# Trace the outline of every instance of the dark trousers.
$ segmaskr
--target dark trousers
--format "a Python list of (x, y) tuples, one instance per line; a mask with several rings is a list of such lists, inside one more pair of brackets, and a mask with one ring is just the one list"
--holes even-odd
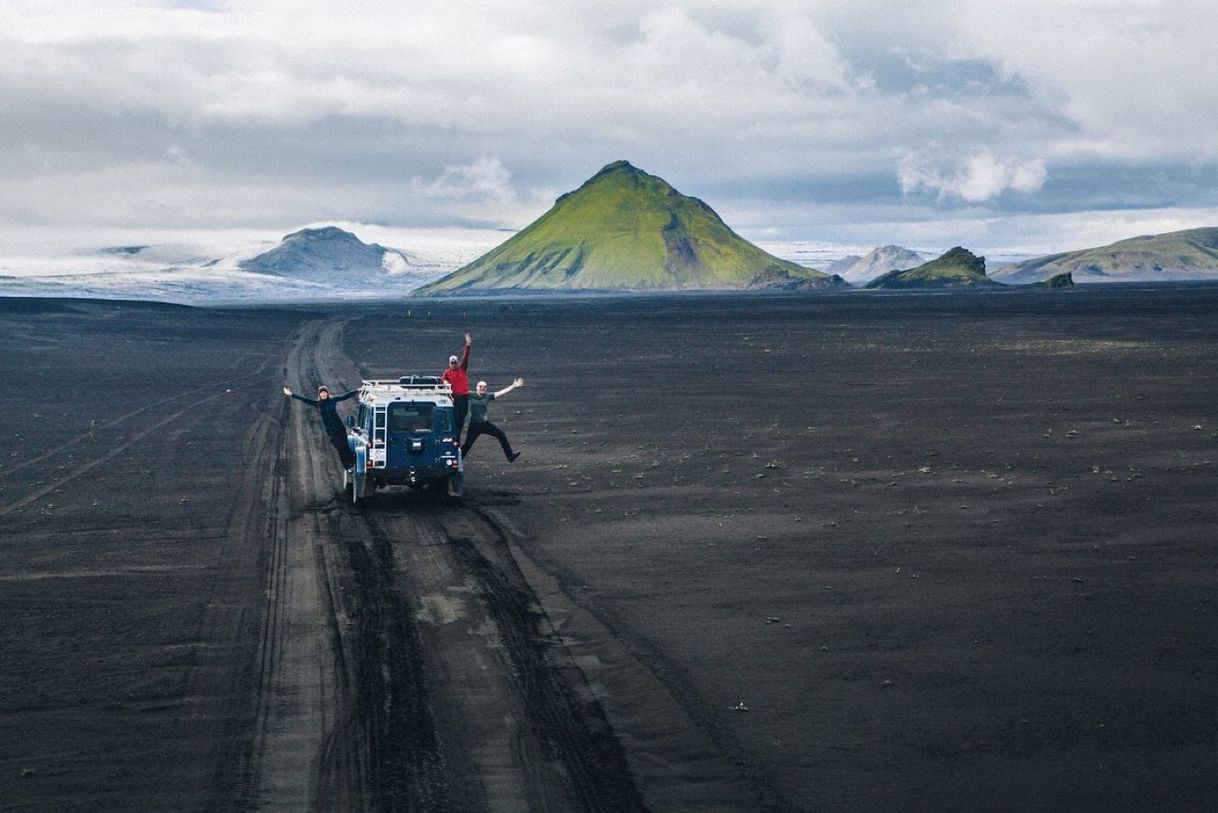
[(469, 395), (453, 395), (455, 430), (456, 439), (459, 443), (468, 412), (469, 399)]
[(505, 456), (510, 459), (513, 453), (511, 446), (504, 432), (492, 423), (488, 421), (484, 422), (475, 422), (471, 421), (468, 428), (467, 438), (461, 450), (463, 458), (468, 456), (469, 451), (478, 437), (484, 434), (492, 436), (498, 439)]
[(339, 432), (329, 431), (328, 436), (331, 443), (338, 453), (343, 464), (344, 468), (350, 469), (355, 465), (356, 459), (354, 452), (350, 448), (346, 431)]

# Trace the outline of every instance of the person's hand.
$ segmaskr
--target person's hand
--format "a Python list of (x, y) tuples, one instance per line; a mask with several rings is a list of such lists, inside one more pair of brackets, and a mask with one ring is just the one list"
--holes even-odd
[(523, 378), (516, 378), (513, 383), (513, 387), (518, 387), (522, 386), (524, 382)]
[(472, 345), (472, 335), (466, 332), (465, 337), (465, 342), (466, 346)]
[(283, 392), (285, 396), (291, 396), (292, 392), (288, 387), (284, 386), (283, 388)]

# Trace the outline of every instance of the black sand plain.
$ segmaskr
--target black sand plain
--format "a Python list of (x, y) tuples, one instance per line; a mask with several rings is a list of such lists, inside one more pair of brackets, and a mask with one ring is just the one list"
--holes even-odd
[[(1201, 285), (959, 294), (862, 294), (434, 301), (253, 311), (74, 301), (0, 300), (0, 461), (0, 810), (192, 809), (729, 810), (918, 809), (1212, 809), (1218, 802), (1213, 756), (1218, 746), (1218, 488), (1218, 287)], [(491, 415), (525, 454), (513, 465), (484, 437), (469, 458), (464, 504), (391, 489), (354, 508), (340, 494), (340, 471), (314, 417), (279, 390), (353, 386), (362, 378), (435, 371), (472, 331), (472, 376), (498, 388), (523, 375), (526, 386), (491, 405)]]

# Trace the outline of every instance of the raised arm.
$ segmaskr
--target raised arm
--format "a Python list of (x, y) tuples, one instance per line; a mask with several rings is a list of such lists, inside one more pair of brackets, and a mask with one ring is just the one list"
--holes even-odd
[(293, 393), (286, 385), (283, 389), (284, 395), (310, 405), (311, 406), (317, 406), (318, 402), (314, 400), (298, 394)]
[(465, 336), (465, 346), (459, 366), (463, 370), (467, 370), (472, 341), (472, 335), (467, 333)]
[(504, 396), (513, 390), (523, 385), (524, 381), (523, 378), (516, 378), (512, 384), (505, 388), (494, 393), (494, 397), (497, 398)]

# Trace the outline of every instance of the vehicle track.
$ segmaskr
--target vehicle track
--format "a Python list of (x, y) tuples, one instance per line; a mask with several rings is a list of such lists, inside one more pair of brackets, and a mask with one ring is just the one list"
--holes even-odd
[[(273, 471), (267, 593), (257, 664), (254, 734), (238, 806), (246, 809), (513, 810), (627, 810), (643, 808), (622, 750), (578, 670), (558, 668), (551, 652), (559, 644), (493, 520), (470, 509), (415, 495), (392, 494), (354, 508), (340, 498), (340, 471), (314, 416), (286, 402), (281, 419), (283, 429)], [(341, 320), (307, 324), (287, 357), (285, 373), (289, 386), (356, 380), (355, 368), (340, 354)]]
[(643, 807), (621, 748), (578, 672), (562, 672), (550, 655), (561, 645), (511, 555), (496, 524), (469, 507), (439, 507), (427, 512), (415, 508), (372, 515), (373, 523), (392, 546), (401, 579), (415, 598), (431, 662), (439, 663), (446, 678), (440, 699), (453, 718), (447, 751), (470, 749), (463, 759), (472, 767), (479, 795), (462, 806), (548, 810), (629, 810)]
[[(219, 386), (230, 390), (232, 382), (246, 379), (258, 374), (264, 374), (266, 365), (262, 364), (255, 373), (235, 378), (228, 376), (210, 381), (204, 384), (149, 403), (139, 408), (93, 426), (86, 431), (57, 446), (39, 453), (28, 460), (8, 466), (0, 475), (7, 477), (36, 464), (45, 464), (47, 460), (62, 452), (76, 447), (103, 432), (107, 432), (163, 405), (172, 403), (188, 396), (206, 392), (214, 392)], [(244, 354), (239, 356), (229, 365), (229, 369), (238, 369), (248, 356)], [(181, 410), (174, 415), (181, 415)]]
[[(316, 507), (318, 495), (333, 493), (332, 463), (313, 440), (316, 430), (308, 416), (285, 400), (281, 414), (281, 436), (272, 479), (270, 545), (265, 606), (258, 649), (253, 743), (244, 773), (244, 792), (239, 806), (249, 809), (363, 809), (366, 788), (348, 676), (341, 609), (333, 597), (341, 592), (341, 567), (324, 543), (331, 536), (329, 518)], [(337, 348), (338, 323), (311, 323), (302, 330), (286, 361), (285, 377), (296, 386), (321, 366), (318, 360)]]
[[(69, 474), (41, 487), (30, 490), (23, 496), (0, 505), (0, 517), (33, 503), (67, 483), (84, 475), (121, 454), (135, 444), (164, 427), (174, 423), (187, 413), (219, 398), (227, 396), (228, 392), (216, 392), (215, 394), (198, 399), (150, 424), (120, 444), (109, 448), (107, 452), (92, 459), (88, 462), (78, 466)], [(226, 380), (232, 383), (266, 375), (267, 364), (263, 364), (253, 372)], [(110, 427), (143, 413), (145, 409), (135, 411), (104, 425)], [(197, 388), (156, 403), (161, 405), (205, 388)], [(64, 444), (48, 452), (48, 457), (75, 444)], [(13, 472), (28, 463), (14, 468)]]

